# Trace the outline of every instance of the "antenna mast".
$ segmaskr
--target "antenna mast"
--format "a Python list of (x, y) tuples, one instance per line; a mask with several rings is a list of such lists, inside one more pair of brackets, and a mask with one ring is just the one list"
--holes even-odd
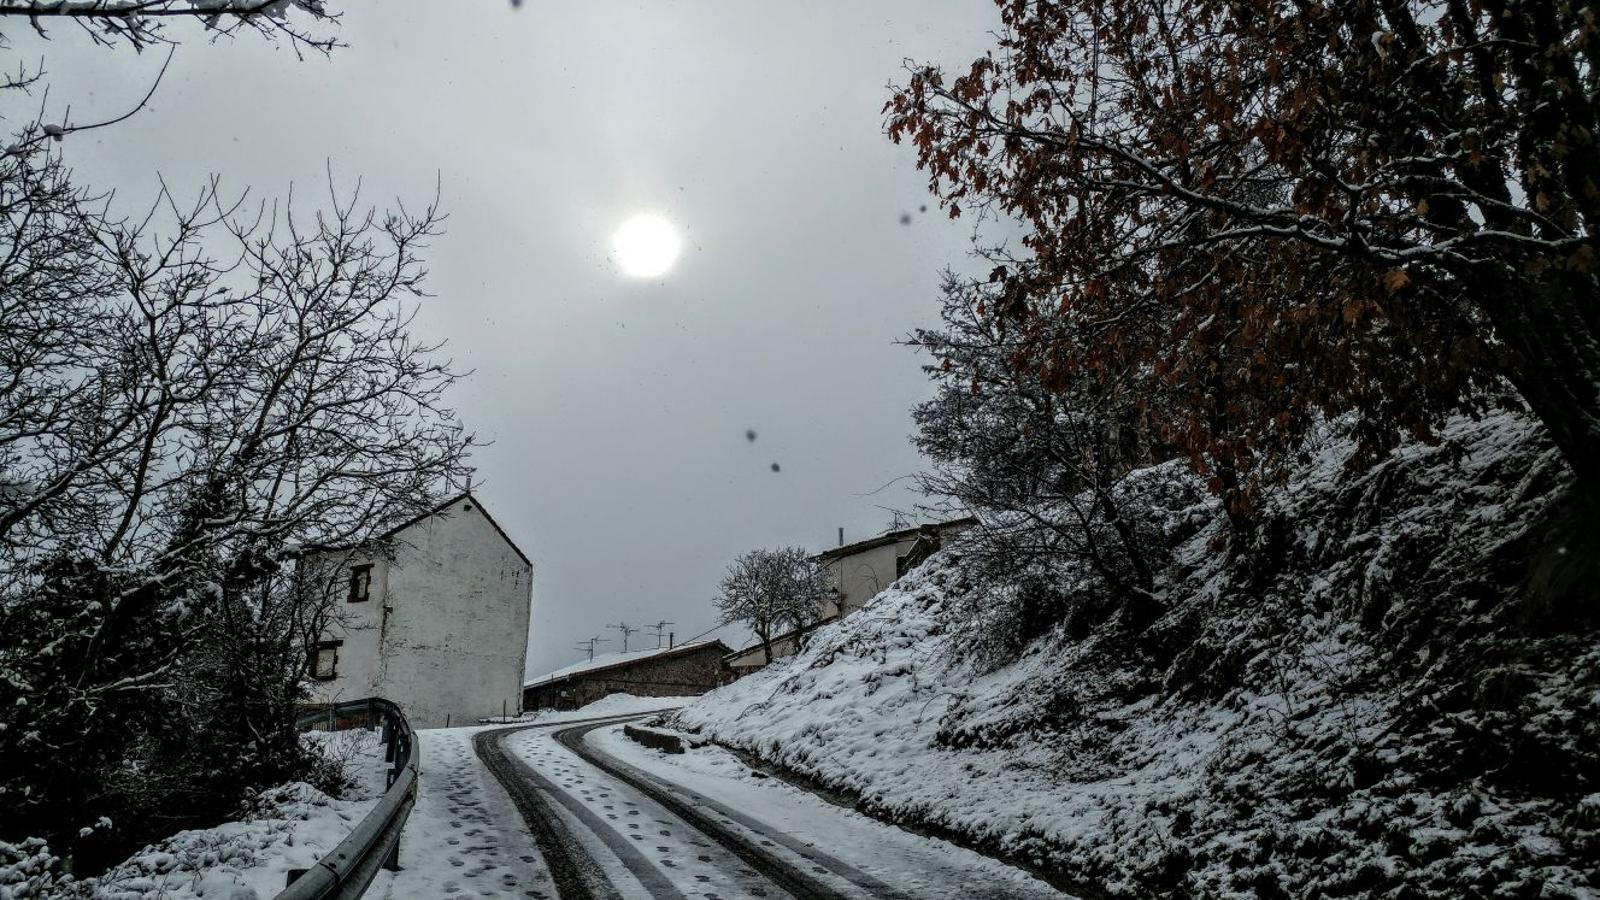
[(606, 626), (607, 628), (620, 631), (622, 635), (623, 652), (627, 652), (628, 648), (628, 640), (631, 634), (635, 633), (641, 629), (631, 626), (624, 622)]
[(599, 643), (610, 641), (597, 635), (585, 640), (579, 641), (574, 649), (587, 651), (588, 661), (592, 662), (594, 657), (595, 647)]
[(647, 626), (652, 633), (657, 639), (657, 649), (661, 649), (663, 640), (666, 635), (667, 626), (676, 624), (670, 621), (663, 620), (652, 626)]

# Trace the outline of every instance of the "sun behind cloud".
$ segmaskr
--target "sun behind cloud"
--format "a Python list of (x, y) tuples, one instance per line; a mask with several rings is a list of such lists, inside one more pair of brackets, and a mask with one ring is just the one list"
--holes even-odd
[(633, 216), (623, 223), (612, 236), (613, 257), (623, 273), (632, 278), (655, 278), (666, 274), (676, 261), (682, 249), (682, 239), (671, 223), (659, 215), (646, 213)]

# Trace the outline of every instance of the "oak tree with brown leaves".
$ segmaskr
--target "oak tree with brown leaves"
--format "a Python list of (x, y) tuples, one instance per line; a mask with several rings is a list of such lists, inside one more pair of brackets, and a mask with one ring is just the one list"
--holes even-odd
[(1600, 252), (1600, 24), (1588, 3), (1497, 0), (1355, 0), (1333, 3), (1262, 0), (1001, 0), (998, 44), (961, 73), (914, 65), (885, 108), (890, 137), (909, 143), (951, 217), (976, 208), (1019, 220), (1027, 226), (1022, 252), (992, 252), (1000, 298), (987, 312), (1037, 335), (1015, 357), (1018, 368), (1047, 384), (1139, 370), (1149, 424), (1208, 473), (1235, 512), (1248, 512), (1258, 485), (1320, 419), (1350, 414), (1365, 449), (1376, 453), (1411, 435), (1426, 438), (1446, 416), (1519, 399), (1542, 421), (1574, 471), (1581, 496), (1600, 506)]

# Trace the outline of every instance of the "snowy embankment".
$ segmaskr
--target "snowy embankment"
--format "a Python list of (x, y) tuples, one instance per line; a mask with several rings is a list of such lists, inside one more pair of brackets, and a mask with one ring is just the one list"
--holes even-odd
[[(1564, 481), (1559, 462), (1522, 419), (1502, 416), (1448, 428), (1451, 448), (1407, 447), (1360, 475), (1342, 468), (1347, 447), (1332, 443), (1295, 473), (1267, 510), (1248, 571), (1216, 549), (1220, 523), (1212, 504), (1190, 501), (1153, 511), (1173, 540), (1157, 593), (1162, 612), (1152, 625), (1113, 617), (1088, 629), (1074, 626), (1075, 580), (1058, 581), (1062, 616), (1003, 663), (982, 665), (970, 650), (1016, 601), (1014, 586), (981, 583), (957, 548), (938, 555), (855, 614), (817, 632), (802, 654), (703, 697), (676, 715), (673, 723), (855, 796), (862, 808), (887, 819), (931, 827), (1041, 867), (1093, 894), (1116, 896), (1595, 896), (1600, 883), (1600, 636), (1592, 625), (1547, 621), (1518, 594), (1540, 521)], [(1134, 479), (1182, 481), (1181, 470), (1169, 465), (1134, 474)]]
[(290, 868), (307, 868), (344, 839), (385, 789), (383, 750), (377, 731), (356, 730), (331, 733), (309, 732), (303, 738), (318, 745), (328, 756), (342, 763), (349, 785), (343, 799), (335, 799), (307, 783), (295, 782), (268, 789), (251, 800), (246, 817), (211, 828), (183, 831), (146, 848), (101, 875), (80, 881), (58, 879), (45, 863), (48, 855), (36, 853), (34, 866), (22, 858), (7, 866), (0, 858), (0, 899), (44, 897), (83, 897), (98, 900), (186, 900), (217, 897), (235, 900), (270, 898), (282, 890)]

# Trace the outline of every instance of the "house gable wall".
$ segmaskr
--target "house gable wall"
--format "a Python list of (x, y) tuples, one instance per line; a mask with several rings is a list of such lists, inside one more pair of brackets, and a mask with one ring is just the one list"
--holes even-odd
[[(474, 723), (478, 717), (519, 711), (530, 612), (532, 569), (469, 495), (388, 537), (384, 553), (325, 554), (319, 565), (338, 567), (334, 599), (338, 618), (329, 636), (340, 641), (338, 678), (313, 684), (314, 700), (329, 702), (379, 694), (400, 703), (415, 728)], [(371, 599), (362, 603), (347, 603), (345, 583), (351, 564), (373, 564)]]

